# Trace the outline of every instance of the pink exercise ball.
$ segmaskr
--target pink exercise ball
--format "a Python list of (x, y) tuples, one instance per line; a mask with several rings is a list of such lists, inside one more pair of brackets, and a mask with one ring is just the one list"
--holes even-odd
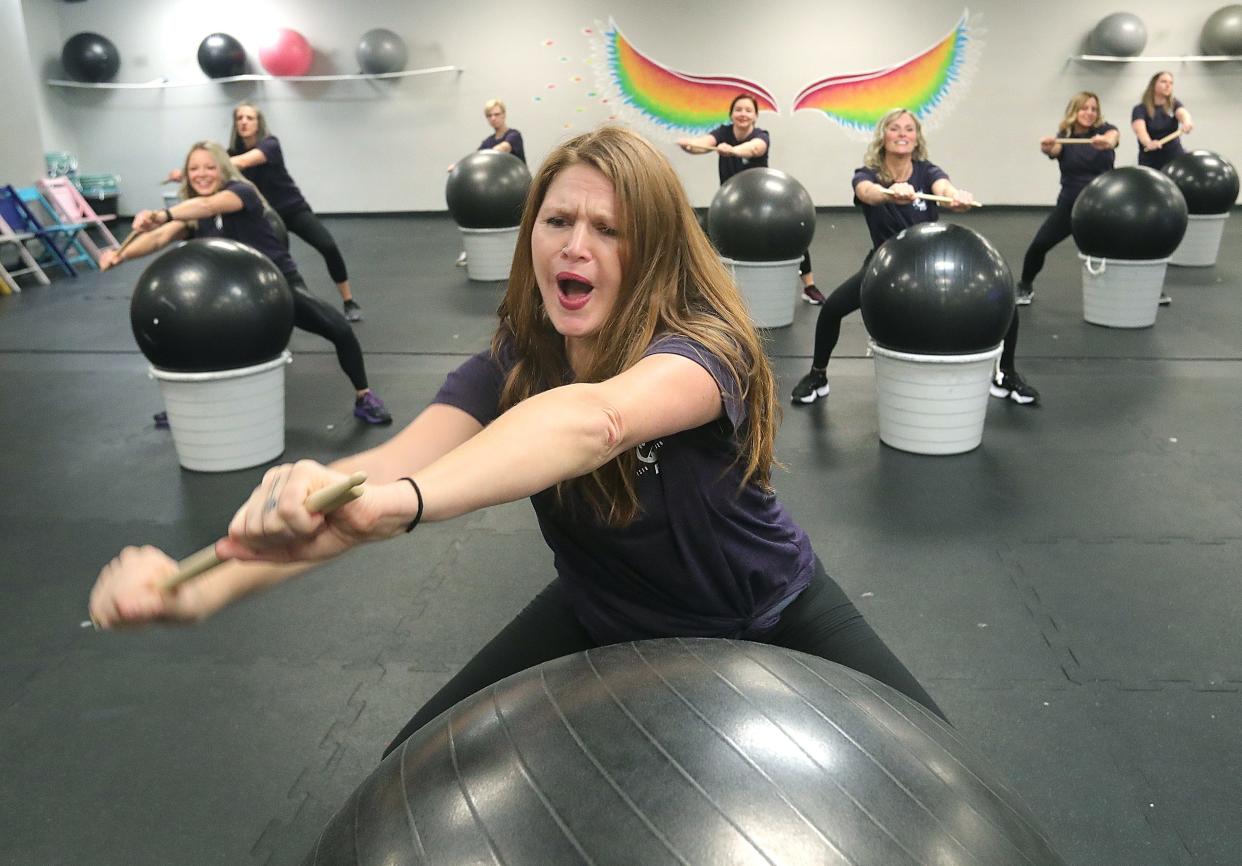
[(277, 76), (304, 76), (310, 68), (313, 58), (313, 50), (309, 42), (297, 31), (287, 28), (280, 28), (260, 50), (259, 54), (262, 65), (270, 74)]

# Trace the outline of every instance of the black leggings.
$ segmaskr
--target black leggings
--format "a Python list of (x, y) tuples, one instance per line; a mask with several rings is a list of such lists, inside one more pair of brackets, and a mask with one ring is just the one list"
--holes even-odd
[[(849, 277), (826, 298), (821, 308), (816, 325), (814, 350), (812, 365), (813, 369), (824, 369), (828, 364), (832, 353), (839, 339), (841, 323), (844, 317), (860, 309), (860, 293), (863, 274), (870, 259), (870, 252), (861, 269)], [(1013, 372), (1019, 326), (1018, 313), (1016, 307), (1004, 340), (1000, 364), (1002, 370)]]
[(1073, 202), (1063, 203), (1059, 201), (1040, 227), (1025, 254), (1021, 277), (1022, 283), (1031, 284), (1043, 269), (1048, 252), (1071, 235), (1071, 214)]
[[(415, 714), (384, 750), (385, 757), (427, 723), (462, 700), (504, 678), (544, 662), (599, 646), (581, 625), (572, 610), (567, 590), (559, 579), (552, 582)], [(812, 583), (781, 613), (779, 623), (767, 634), (749, 639), (804, 652), (851, 667), (891, 686), (944, 718), (944, 714), (914, 677), (874, 631), (838, 585), (826, 573), (818, 559)]]
[(348, 377), (356, 390), (365, 390), (368, 386), (362, 350), (353, 330), (340, 310), (310, 293), (304, 280), (298, 272), (285, 275), (293, 294), (295, 327), (320, 336), (330, 341), (335, 347), (339, 365)]
[(813, 271), (811, 260), (809, 253), (809, 249), (808, 251), (804, 251), (803, 257), (799, 267), (800, 275), (804, 276)]
[(303, 239), (321, 254), (327, 266), (332, 281), (339, 284), (348, 280), (348, 275), (346, 265), (334, 238), (312, 210), (308, 206), (280, 213), (288, 231)]

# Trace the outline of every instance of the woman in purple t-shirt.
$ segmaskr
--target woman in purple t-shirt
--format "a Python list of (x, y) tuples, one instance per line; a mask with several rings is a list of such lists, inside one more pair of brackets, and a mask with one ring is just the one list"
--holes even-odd
[(133, 230), (143, 235), (126, 245), (124, 250), (109, 250), (99, 259), (102, 271), (131, 259), (148, 255), (192, 234), (207, 237), (224, 237), (249, 245), (270, 258), (283, 273), (293, 294), (295, 326), (333, 342), (340, 364), (355, 389), (354, 416), (369, 424), (390, 424), (392, 419), (383, 403), (368, 385), (363, 355), (358, 341), (341, 312), (310, 293), (288, 250), (264, 215), (266, 204), (260, 192), (245, 179), (220, 145), (206, 141), (193, 144), (184, 162), (181, 203), (156, 211), (143, 210), (133, 220)]
[[(492, 347), (463, 363), (412, 425), (380, 446), (327, 467), (308, 461), (273, 469), (232, 521), (228, 538), (216, 543), (218, 555), (253, 561), (228, 563), (167, 593), (158, 587), (177, 565), (155, 548), (129, 548), (101, 572), (91, 598), (91, 616), (103, 629), (163, 620), (198, 621), (229, 602), (366, 542), (401, 537), (422, 522), (443, 520), (529, 496), (554, 559), (555, 580), (409, 721), (389, 749), (456, 702), (507, 676), (553, 658), (618, 641), (675, 636), (731, 637), (772, 643), (829, 658), (874, 676), (939, 712), (930, 697), (875, 633), (814, 556), (809, 539), (776, 498), (770, 482), (778, 411), (773, 374), (743, 300), (698, 223), (672, 166), (653, 146), (632, 132), (608, 126), (566, 142), (552, 153), (533, 182)], [(368, 473), (359, 498), (326, 515), (306, 511), (306, 496), (357, 471)]]
[(1145, 89), (1140, 102), (1132, 110), (1132, 126), (1139, 143), (1138, 164), (1160, 170), (1175, 157), (1185, 151), (1179, 136), (1163, 143), (1164, 139), (1176, 133), (1183, 135), (1190, 134), (1195, 126), (1188, 110), (1173, 94), (1174, 79), (1171, 72), (1161, 71), (1153, 75)]
[[(716, 153), (718, 157), (718, 172), (721, 185), (742, 170), (769, 167), (770, 133), (756, 126), (759, 111), (756, 97), (747, 93), (740, 93), (732, 100), (729, 110), (730, 124), (724, 124), (701, 136), (679, 138), (676, 143), (686, 152), (692, 154)], [(811, 304), (823, 304), (824, 297), (816, 286), (809, 251), (805, 251), (799, 268), (803, 286), (802, 299)]]
[[(1038, 230), (1025, 255), (1021, 277), (1017, 287), (1017, 305), (1029, 305), (1032, 301), (1034, 280), (1042, 269), (1048, 252), (1071, 235), (1071, 210), (1078, 196), (1093, 178), (1113, 168), (1120, 134), (1116, 127), (1104, 121), (1098, 95), (1084, 90), (1071, 98), (1055, 136), (1046, 136), (1040, 140), (1040, 150), (1050, 159), (1060, 163), (1061, 189), (1053, 210)], [(1059, 139), (1079, 139), (1082, 143), (1068, 144), (1057, 143)]]

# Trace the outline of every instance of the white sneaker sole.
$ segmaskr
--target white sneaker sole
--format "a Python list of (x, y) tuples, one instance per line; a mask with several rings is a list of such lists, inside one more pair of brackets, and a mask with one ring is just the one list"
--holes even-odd
[(826, 385), (821, 388), (815, 389), (811, 394), (806, 397), (800, 398), (793, 398), (794, 402), (805, 404), (811, 404), (817, 399), (827, 396), (830, 392), (830, 387)]

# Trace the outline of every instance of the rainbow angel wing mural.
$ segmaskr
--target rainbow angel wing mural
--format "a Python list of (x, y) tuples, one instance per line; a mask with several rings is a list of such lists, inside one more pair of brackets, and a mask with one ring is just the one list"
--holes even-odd
[(623, 35), (613, 20), (609, 19), (608, 26), (600, 33), (597, 51), (602, 60), (601, 85), (622, 111), (665, 130), (695, 134), (707, 132), (727, 121), (729, 104), (739, 92), (749, 92), (757, 97), (760, 111), (777, 113), (776, 102), (769, 92), (753, 82), (731, 75), (693, 75), (673, 70), (642, 53)]
[(948, 34), (928, 49), (903, 62), (872, 72), (829, 77), (808, 86), (796, 97), (793, 110), (815, 110), (823, 112), (829, 119), (848, 129), (870, 132), (885, 112), (895, 107), (907, 107), (926, 125), (933, 125), (962, 94), (971, 77), (982, 45), (978, 28), (970, 25), (969, 10), (965, 10), (960, 20)]

